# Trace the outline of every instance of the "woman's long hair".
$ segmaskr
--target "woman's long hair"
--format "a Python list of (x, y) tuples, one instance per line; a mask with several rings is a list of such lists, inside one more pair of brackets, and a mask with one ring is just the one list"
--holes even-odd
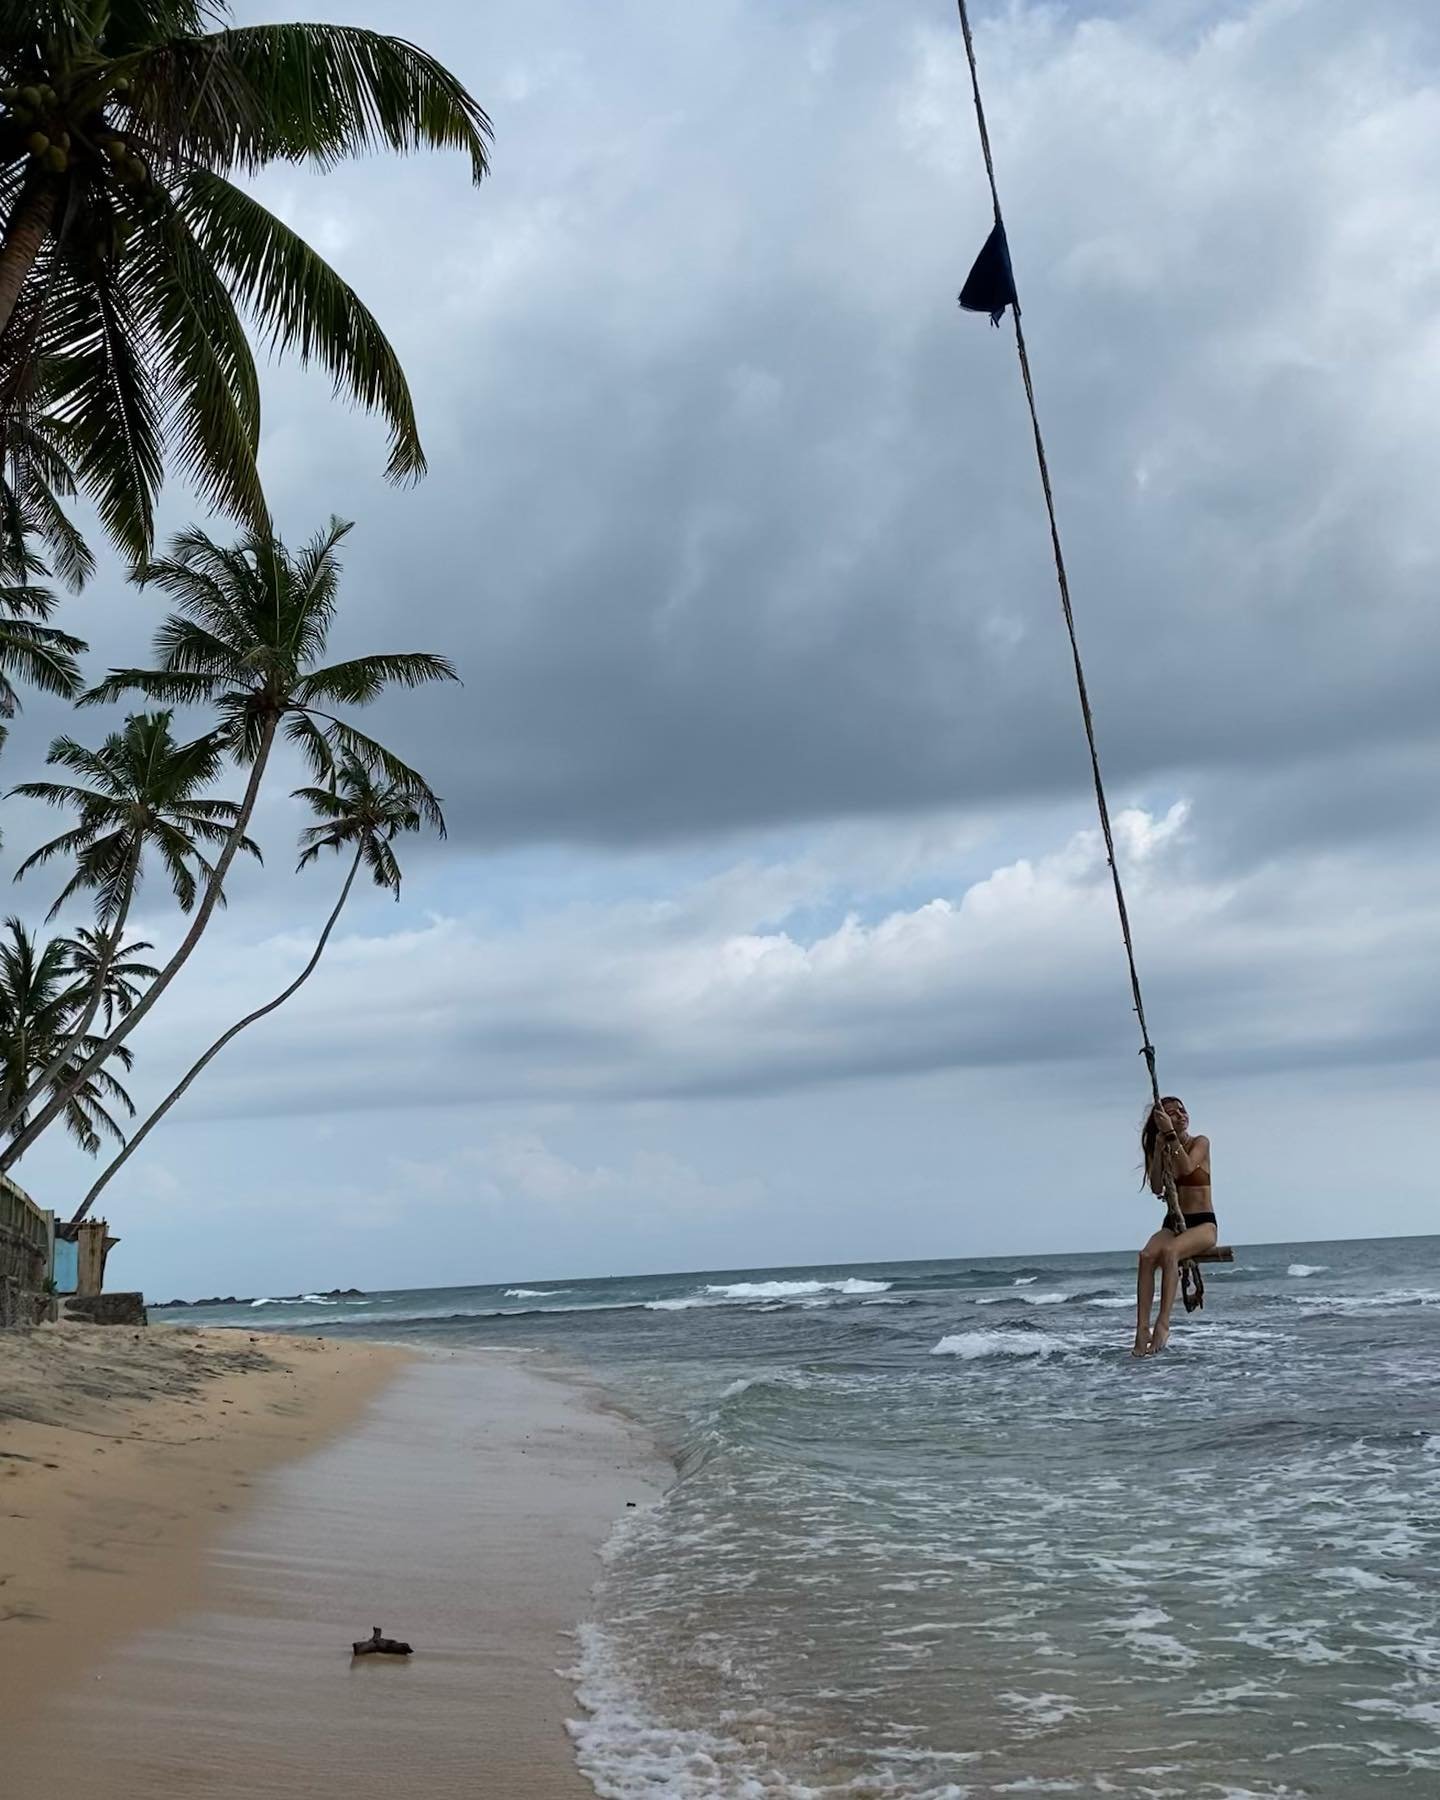
[[(1143, 1182), (1155, 1195), (1164, 1195), (1164, 1188), (1160, 1157), (1160, 1131), (1153, 1118), (1154, 1107), (1152, 1103), (1145, 1113), (1140, 1134), (1144, 1171)], [(1178, 1106), (1188, 1116), (1183, 1102), (1175, 1095), (1162, 1096), (1159, 1104), (1167, 1108), (1172, 1105)]]

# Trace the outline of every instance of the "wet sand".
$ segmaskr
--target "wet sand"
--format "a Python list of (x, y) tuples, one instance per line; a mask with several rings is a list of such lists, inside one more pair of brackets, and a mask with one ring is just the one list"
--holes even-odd
[[(196, 1604), (103, 1650), (19, 1730), (0, 1720), (0, 1754), (19, 1791), (45, 1792), (49, 1800), (232, 1800), (238, 1792), (268, 1800), (423, 1793), (428, 1800), (493, 1793), (521, 1800), (592, 1794), (575, 1770), (565, 1722), (577, 1709), (564, 1669), (574, 1660), (573, 1634), (599, 1570), (595, 1552), (628, 1502), (648, 1503), (666, 1476), (642, 1438), (580, 1390), (536, 1374), (511, 1355), (427, 1357), (398, 1366), (355, 1428), (266, 1474), (248, 1504), (206, 1548)], [(414, 1657), (351, 1659), (347, 1645), (377, 1625), (415, 1645)]]
[(265, 1470), (354, 1422), (407, 1355), (384, 1347), (269, 1336), (259, 1343), (244, 1333), (67, 1326), (0, 1335), (0, 1754), (10, 1750), (22, 1722), (55, 1687), (79, 1677), (96, 1655), (127, 1634), (170, 1616), (197, 1592), (204, 1542), (246, 1499)]

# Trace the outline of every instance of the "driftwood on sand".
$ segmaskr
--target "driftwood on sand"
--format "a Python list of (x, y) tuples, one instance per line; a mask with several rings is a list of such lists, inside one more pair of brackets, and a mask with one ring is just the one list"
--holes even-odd
[(380, 1627), (374, 1627), (370, 1639), (355, 1641), (352, 1645), (353, 1656), (360, 1656), (380, 1654), (406, 1656), (413, 1654), (412, 1647), (409, 1643), (383, 1636)]

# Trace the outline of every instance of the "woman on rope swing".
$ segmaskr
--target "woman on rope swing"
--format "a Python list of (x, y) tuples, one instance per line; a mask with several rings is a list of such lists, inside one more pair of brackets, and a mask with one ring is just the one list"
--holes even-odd
[[(1153, 1234), (1139, 1254), (1136, 1334), (1133, 1355), (1154, 1355), (1164, 1350), (1168, 1341), (1171, 1313), (1179, 1283), (1181, 1264), (1189, 1257), (1214, 1247), (1217, 1241), (1216, 1218), (1211, 1206), (1210, 1144), (1206, 1136), (1189, 1136), (1189, 1118), (1184, 1104), (1175, 1096), (1166, 1096), (1147, 1115), (1141, 1131), (1146, 1183), (1154, 1194), (1164, 1197), (1166, 1163), (1173, 1175), (1186, 1228), (1177, 1234), (1168, 1223)], [(1158, 1314), (1152, 1330), (1150, 1318), (1157, 1268), (1161, 1271), (1161, 1294)]]

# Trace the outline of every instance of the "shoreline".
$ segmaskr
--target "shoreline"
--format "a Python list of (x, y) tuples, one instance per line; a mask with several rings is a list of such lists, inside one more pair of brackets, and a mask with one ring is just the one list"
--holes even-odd
[[(7, 1531), (0, 1569), (0, 1759), (68, 1800), (230, 1796), (243, 1784), (294, 1797), (419, 1780), (434, 1797), (498, 1785), (519, 1800), (589, 1796), (566, 1726), (579, 1709), (568, 1667), (600, 1565), (597, 1554), (619, 1518), (658, 1497), (672, 1476), (636, 1423), (587, 1384), (505, 1352), (411, 1353), (379, 1344), (221, 1331), (195, 1335), (182, 1328), (131, 1334), (110, 1370), (175, 1335), (191, 1344), (160, 1356), (273, 1361), (276, 1369), (205, 1373), (185, 1392), (149, 1401), (94, 1394), (86, 1422), (0, 1424), (0, 1450), (37, 1458), (0, 1483), (0, 1516), (47, 1493), (61, 1504), (46, 1526), (65, 1548), (28, 1572), (20, 1611), (14, 1612), (19, 1551)], [(350, 1660), (345, 1647), (376, 1625), (415, 1644), (414, 1658)], [(88, 1467), (96, 1449), (104, 1453), (102, 1489)]]
[(0, 1719), (0, 1750), (7, 1748), (14, 1724), (119, 1639), (170, 1616), (197, 1592), (206, 1543), (269, 1469), (352, 1425), (410, 1354), (389, 1346), (267, 1336), (262, 1344), (237, 1331), (182, 1329), (167, 1331), (67, 1324), (0, 1336), (0, 1687), (8, 1702)]

